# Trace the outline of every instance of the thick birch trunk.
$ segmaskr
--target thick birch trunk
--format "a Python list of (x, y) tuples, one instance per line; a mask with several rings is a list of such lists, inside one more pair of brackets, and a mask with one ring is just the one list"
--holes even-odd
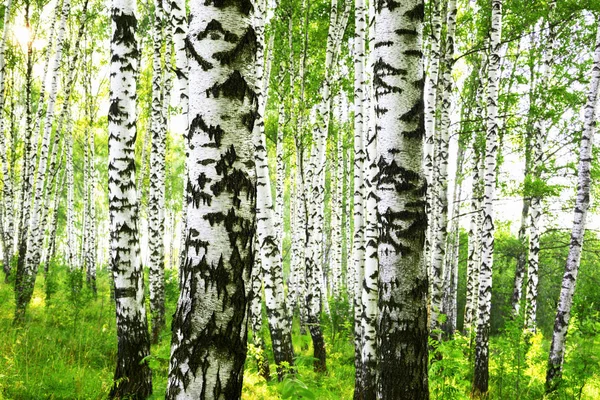
[(422, 163), (423, 139), (425, 135), (423, 93), (424, 87), (422, 37), (424, 3), (420, 0), (412, 0), (401, 3), (384, 3), (377, 6), (374, 17), (376, 42), (372, 43), (375, 62), (373, 66), (379, 176), (377, 189), (378, 199), (379, 240), (378, 244), (379, 270), (378, 362), (377, 397), (387, 399), (429, 399), (427, 376), (428, 348), (427, 295), (428, 290), (427, 269), (423, 259), (424, 246), (427, 223), (425, 194), (427, 185)]
[(548, 367), (546, 377), (546, 388), (547, 392), (555, 391), (562, 377), (562, 368), (564, 360), (566, 336), (570, 319), (571, 310), (583, 245), (587, 212), (590, 204), (591, 165), (593, 142), (597, 115), (598, 97), (598, 92), (600, 84), (600, 19), (598, 19), (599, 28), (597, 33), (590, 85), (584, 110), (584, 130), (581, 138), (578, 173), (578, 182), (573, 224), (569, 251), (562, 283), (549, 356)]
[(491, 29), (491, 50), (488, 71), (487, 120), (484, 180), (483, 225), (481, 243), (481, 263), (479, 276), (478, 309), (474, 378), (472, 391), (474, 397), (486, 397), (488, 389), (489, 368), (489, 340), (492, 280), (493, 253), (494, 249), (494, 217), (493, 204), (495, 193), (498, 140), (498, 90), (500, 75), (500, 56), (502, 20), (502, 0), (492, 0)]
[(250, 303), (250, 279), (254, 255), (256, 189), (253, 138), (252, 134), (256, 109), (255, 77), (254, 64), (257, 41), (250, 19), (253, 6), (248, 0), (231, 5), (193, 1), (190, 5), (190, 25), (187, 39), (190, 65), (190, 99), (189, 108), (190, 124), (188, 136), (189, 154), (186, 186), (188, 191), (185, 260), (182, 272), (181, 292), (174, 317), (167, 399), (236, 399), (241, 397), (243, 369), (247, 345), (247, 319)]

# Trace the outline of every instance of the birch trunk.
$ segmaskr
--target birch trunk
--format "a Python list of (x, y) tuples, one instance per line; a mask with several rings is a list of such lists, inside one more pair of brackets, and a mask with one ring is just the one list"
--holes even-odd
[(162, 64), (162, 50), (164, 39), (164, 31), (163, 26), (164, 14), (162, 0), (156, 0), (155, 5), (154, 19), (152, 31), (153, 38), (152, 85), (151, 127), (150, 132), (152, 139), (150, 157), (150, 174), (147, 211), (148, 219), (149, 261), (150, 307), (152, 319), (151, 343), (158, 343), (160, 332), (165, 328), (164, 258), (164, 232), (165, 182), (166, 128), (164, 110), (164, 98), (167, 92), (164, 87), (166, 73)]
[[(580, 146), (577, 193), (569, 251), (562, 283), (555, 321), (546, 377), (546, 391), (551, 392), (557, 389), (562, 376), (562, 368), (564, 360), (566, 336), (570, 319), (571, 310), (583, 245), (587, 212), (590, 204), (591, 163), (594, 134), (597, 115), (598, 97), (598, 91), (600, 84), (600, 26), (597, 31), (589, 93), (588, 91), (584, 112), (584, 126)], [(600, 25), (600, 19), (596, 22)]]
[(110, 267), (113, 276), (116, 311), (118, 347), (117, 366), (114, 377), (115, 383), (110, 392), (110, 398), (121, 398), (130, 396), (146, 397), (152, 394), (151, 371), (146, 361), (141, 361), (151, 353), (146, 314), (143, 274), (140, 256), (139, 231), (139, 206), (138, 193), (135, 186), (135, 161), (136, 113), (137, 93), (135, 76), (138, 69), (136, 56), (138, 51), (135, 36), (135, 31), (137, 26), (135, 1), (129, 0), (112, 0), (113, 37), (111, 43), (110, 86), (110, 104), (108, 116), (109, 142), (109, 202), (111, 243), (110, 248)]
[(308, 311), (308, 326), (312, 337), (315, 361), (315, 371), (326, 371), (326, 354), (324, 341), (320, 323), (320, 314), (325, 293), (322, 293), (323, 281), (322, 256), (323, 230), (324, 223), (326, 144), (330, 120), (331, 102), (331, 72), (337, 60), (341, 38), (346, 27), (350, 9), (350, 2), (346, 3), (343, 12), (338, 12), (336, 0), (331, 1), (330, 22), (326, 49), (325, 76), (320, 91), (320, 99), (316, 115), (317, 117), (315, 126), (313, 130), (313, 144), (307, 177), (310, 187), (310, 201), (308, 207), (308, 238), (309, 242), (306, 260), (306, 274), (307, 286), (311, 291), (307, 293), (306, 300)]
[(502, 18), (502, 0), (492, 0), (491, 29), (491, 50), (488, 71), (488, 79), (486, 136), (484, 183), (483, 220), (481, 247), (481, 263), (479, 277), (477, 332), (476, 341), (474, 377), (472, 392), (474, 398), (487, 397), (489, 374), (489, 340), (493, 258), (494, 242), (494, 216), (493, 203), (495, 194), (497, 154), (498, 148), (498, 89), (500, 77), (500, 57)]
[(364, 144), (365, 124), (364, 125), (366, 95), (365, 91), (366, 87), (364, 67), (366, 62), (366, 46), (365, 42), (367, 22), (366, 8), (364, 0), (355, 0), (355, 26), (354, 49), (354, 135), (353, 152), (354, 156), (353, 171), (353, 237), (351, 249), (351, 256), (347, 257), (350, 262), (347, 268), (348, 274), (352, 279), (347, 279), (348, 285), (349, 300), (354, 306), (355, 382), (354, 399), (360, 399), (364, 390), (362, 375), (362, 293), (361, 282), (363, 281), (365, 256), (364, 203), (365, 182), (364, 178), (365, 148)]
[(255, 77), (254, 64), (257, 41), (250, 17), (253, 6), (248, 0), (236, 4), (191, 2), (188, 42), (190, 75), (189, 132), (187, 136), (189, 152), (186, 186), (188, 191), (185, 260), (182, 271), (181, 293), (173, 320), (171, 355), (166, 399), (236, 399), (241, 397), (243, 371), (247, 346), (247, 319), (250, 303), (250, 279), (254, 255), (256, 191), (253, 138), (252, 134), (256, 109)]
[(434, 228), (432, 239), (431, 297), (431, 329), (434, 334), (442, 328), (439, 319), (440, 314), (443, 310), (444, 284), (444, 269), (448, 266), (443, 266), (446, 255), (446, 246), (448, 235), (447, 229), (448, 223), (448, 158), (450, 131), (450, 114), (452, 103), (451, 97), (453, 89), (452, 68), (454, 61), (454, 37), (456, 25), (456, 0), (449, 0), (447, 4), (446, 39), (446, 45), (443, 62), (444, 65), (442, 79), (441, 111), (439, 131), (437, 138), (434, 167), (435, 171), (435, 192), (432, 197), (432, 201), (435, 201)]
[(70, 11), (70, 0), (64, 0), (61, 14), (61, 22), (58, 30), (56, 55), (53, 63), (51, 83), (47, 106), (39, 159), (32, 213), (30, 218), (26, 249), (26, 259), (22, 269), (17, 271), (16, 287), (16, 302), (15, 321), (21, 321), (25, 314), (26, 308), (31, 298), (41, 255), (43, 236), (41, 213), (42, 215), (42, 203), (46, 201), (44, 194), (48, 163), (48, 157), (56, 97), (57, 93), (58, 77), (62, 55), (63, 40), (66, 28), (66, 21)]
[(275, 361), (278, 366), (281, 380), (283, 376), (282, 361), (293, 365), (294, 355), (291, 336), (291, 318), (288, 314), (285, 299), (283, 277), (283, 267), (277, 228), (277, 217), (272, 198), (271, 184), (268, 163), (264, 119), (269, 82), (271, 56), (267, 56), (266, 66), (264, 54), (266, 2), (259, 0), (255, 3), (255, 13), (253, 17), (253, 25), (258, 45), (255, 68), (256, 72), (256, 81), (255, 90), (258, 106), (253, 134), (255, 149), (254, 157), (256, 162), (257, 196), (256, 216), (257, 220), (257, 233), (259, 245), (259, 253), (263, 274), (263, 279), (266, 309)]
[(444, 312), (447, 316), (446, 323), (442, 326), (447, 337), (451, 337), (457, 328), (457, 299), (458, 277), (458, 263), (460, 240), (460, 210), (462, 190), (462, 173), (464, 157), (464, 147), (459, 143), (454, 182), (452, 208), (452, 216), (450, 220), (451, 226), (446, 247), (446, 251), (444, 281)]
[[(537, 306), (539, 257), (540, 245), (540, 239), (542, 231), (541, 223), (542, 209), (542, 198), (540, 193), (534, 193), (531, 199), (530, 224), (530, 237), (528, 257), (526, 306), (525, 315), (525, 324), (527, 329), (532, 332), (536, 332), (536, 322)], [(532, 167), (533, 179), (538, 181), (542, 179), (543, 162), (544, 154), (543, 143), (547, 137), (547, 125), (551, 122), (542, 118), (534, 125), (534, 154)], [(543, 55), (541, 77), (541, 86), (546, 94), (550, 86), (548, 83), (551, 77), (551, 68), (554, 44), (554, 28), (548, 21), (547, 28), (548, 36), (547, 41)], [(552, 1), (549, 6), (551, 15), (556, 3)]]
[(387, 399), (428, 399), (427, 367), (428, 363), (427, 269), (423, 259), (424, 244), (427, 224), (425, 191), (427, 185), (422, 163), (424, 127), (422, 34), (424, 5), (422, 0), (412, 0), (399, 3), (382, 3), (377, 6), (374, 18), (376, 39), (373, 48), (375, 62), (373, 66), (379, 176), (377, 189), (378, 199), (378, 219), (380, 224), (378, 248), (379, 263), (378, 338), (378, 360), (377, 397)]
[[(262, 281), (262, 266), (260, 256), (255, 250), (255, 261), (251, 277), (251, 283), (252, 291), (250, 303), (250, 319), (254, 349), (254, 356), (257, 363), (257, 368), (258, 372), (266, 381), (270, 381), (270, 372), (268, 360), (262, 336)], [(255, 249), (259, 249), (258, 240), (256, 236), (255, 245)]]
[[(440, 62), (442, 58), (441, 49), (441, 36), (442, 28), (441, 5), (441, 0), (432, 0), (431, 5), (431, 24), (429, 64), (429, 69), (426, 80), (427, 84), (425, 108), (425, 127), (424, 168), (428, 183), (427, 197), (426, 198), (428, 215), (433, 215), (434, 187), (433, 176), (435, 149), (435, 139), (436, 117), (438, 101), (437, 99)], [(426, 235), (424, 259), (428, 264), (431, 259), (431, 249), (435, 224), (430, 222), (428, 226)]]
[[(285, 105), (283, 93), (284, 83), (284, 72), (281, 65), (278, 78), (278, 124), (276, 150), (276, 183), (275, 220), (275, 229), (277, 236), (278, 252), (282, 255), (284, 234), (284, 217), (285, 177), (286, 173), (285, 164), (283, 159), (284, 155), (284, 138), (285, 116)], [(273, 41), (275, 35), (271, 34), (271, 43), (269, 47), (269, 59), (267, 71), (269, 71), (274, 52)], [(269, 79), (270, 75), (268, 72), (264, 79)], [(263, 96), (267, 96), (266, 90)]]
[[(4, 113), (0, 113), (0, 162), (2, 165), (1, 177), (3, 186), (3, 207), (0, 208), (0, 213), (4, 213), (1, 217), (3, 231), (1, 236), (4, 259), (4, 271), (6, 280), (10, 276), (11, 270), (10, 260), (11, 262), (14, 225), (13, 204), (13, 195), (11, 175), (9, 168), (7, 154), (8, 149), (5, 142), (4, 123)], [(4, 29), (2, 39), (0, 42), (0, 105), (4, 105), (6, 65), (5, 62), (5, 48), (10, 25), (10, 17), (12, 0), (7, 0), (4, 11)]]
[(342, 109), (348, 105), (342, 99), (342, 94), (336, 100), (335, 114), (338, 123), (337, 136), (335, 143), (335, 157), (332, 162), (335, 166), (335, 170), (331, 168), (331, 182), (330, 186), (331, 190), (331, 221), (330, 225), (331, 235), (330, 262), (330, 285), (331, 293), (335, 300), (339, 302), (341, 294), (342, 274), (342, 193), (343, 165), (342, 141), (343, 123)]
[[(365, 255), (363, 280), (360, 285), (361, 291), (361, 364), (362, 394), (358, 398), (375, 400), (377, 396), (376, 386), (377, 368), (377, 325), (378, 275), (379, 271), (378, 258), (378, 246), (377, 187), (378, 171), (377, 134), (375, 112), (375, 99), (373, 91), (373, 67), (375, 62), (373, 49), (369, 48), (367, 80), (363, 112), (368, 115), (364, 128), (366, 132), (365, 139), (365, 172), (364, 176), (365, 194), (365, 218), (364, 222), (365, 232), (364, 242), (365, 246)], [(373, 19), (375, 9), (374, 4), (370, 4), (369, 11), (369, 42), (375, 44), (376, 40), (374, 29), (375, 25)]]

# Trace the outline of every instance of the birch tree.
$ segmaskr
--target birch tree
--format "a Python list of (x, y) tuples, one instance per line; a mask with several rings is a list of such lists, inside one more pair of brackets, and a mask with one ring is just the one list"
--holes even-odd
[(359, 399), (363, 391), (363, 381), (360, 372), (362, 368), (362, 327), (361, 323), (362, 311), (362, 291), (359, 284), (363, 281), (364, 267), (364, 191), (365, 187), (364, 174), (365, 151), (364, 146), (364, 123), (366, 95), (365, 90), (365, 77), (364, 68), (366, 61), (366, 46), (365, 42), (367, 22), (366, 10), (364, 0), (355, 0), (355, 26), (354, 49), (354, 137), (353, 152), (354, 156), (353, 181), (353, 237), (351, 250), (352, 258), (348, 257), (349, 265), (347, 269), (347, 274), (355, 279), (347, 279), (349, 290), (349, 297), (354, 306), (355, 372), (355, 388), (354, 397)]
[(42, 204), (45, 200), (44, 195), (45, 184), (48, 166), (48, 157), (54, 113), (54, 109), (58, 87), (58, 75), (63, 52), (62, 50), (67, 19), (70, 12), (70, 0), (64, 0), (61, 12), (61, 20), (57, 37), (57, 46), (56, 53), (53, 63), (50, 89), (44, 122), (40, 153), (34, 195), (32, 212), (30, 217), (26, 248), (26, 260), (17, 271), (16, 284), (16, 302), (15, 321), (23, 320), (26, 308), (32, 296), (40, 259), (43, 239), (43, 229), (41, 229)]
[(180, 297), (173, 320), (171, 354), (166, 398), (224, 399), (241, 397), (243, 367), (246, 357), (247, 325), (255, 227), (256, 188), (253, 139), (252, 134), (256, 110), (255, 76), (254, 69), (256, 35), (249, 19), (253, 6), (248, 0), (235, 3), (205, 3), (194, 1), (190, 3), (190, 20), (188, 40), (190, 89), (188, 146), (189, 150), (188, 170), (185, 184), (187, 188), (187, 223)]
[(165, 206), (165, 170), (166, 130), (164, 108), (163, 104), (166, 93), (164, 86), (165, 82), (165, 73), (162, 63), (162, 51), (164, 39), (164, 30), (163, 26), (164, 14), (162, 0), (156, 0), (155, 5), (154, 19), (152, 31), (153, 38), (152, 79), (152, 107), (150, 132), (152, 139), (150, 158), (150, 187), (148, 195), (148, 232), (150, 256), (149, 255), (150, 306), (152, 317), (152, 332), (151, 339), (152, 343), (158, 343), (159, 335), (165, 325), (164, 262)]
[(584, 238), (586, 219), (590, 203), (591, 168), (593, 142), (597, 117), (598, 97), (598, 92), (600, 84), (600, 19), (597, 19), (598, 28), (592, 65), (590, 87), (588, 91), (584, 108), (584, 125), (580, 145), (577, 192), (568, 256), (562, 281), (549, 356), (548, 366), (546, 376), (546, 392), (552, 392), (556, 389), (561, 379), (565, 352), (565, 345), (571, 312)]
[[(530, 331), (535, 332), (536, 328), (537, 301), (539, 272), (539, 258), (541, 230), (542, 202), (542, 198), (540, 193), (534, 193), (530, 201), (530, 237), (528, 257), (527, 280), (527, 287), (525, 321), (526, 326)], [(541, 178), (544, 159), (544, 142), (547, 137), (547, 127), (549, 122), (542, 118), (534, 125), (534, 142), (533, 146), (534, 150), (532, 168), (533, 178), (539, 181)], [(547, 28), (548, 36), (546, 42), (546, 48), (543, 53), (542, 57), (541, 80), (541, 86), (544, 90), (546, 94), (550, 85), (547, 84), (551, 77), (551, 67), (553, 54), (554, 40), (554, 29), (548, 21)], [(550, 13), (556, 4), (552, 2), (550, 2)]]
[(425, 200), (426, 180), (422, 164), (424, 127), (422, 33), (424, 3), (420, 0), (400, 2), (377, 3), (374, 16), (375, 30), (373, 75), (374, 88), (379, 176), (377, 187), (378, 205), (377, 213), (380, 224), (378, 248), (379, 268), (378, 333), (378, 358), (377, 397), (388, 399), (410, 398), (415, 399), (429, 399), (427, 369), (428, 364), (427, 273), (423, 257), (427, 218), (425, 214)]
[(493, 258), (494, 244), (494, 216), (493, 203), (495, 194), (496, 178), (498, 123), (498, 95), (501, 39), (502, 21), (502, 0), (492, 0), (492, 6), (490, 38), (490, 59), (488, 69), (487, 114), (484, 180), (483, 221), (481, 248), (481, 260), (479, 276), (479, 285), (474, 378), (472, 391), (474, 397), (485, 397), (488, 390), (489, 370), (489, 340)]
[[(3, 196), (3, 205), (0, 209), (0, 225), (2, 225), (2, 247), (4, 258), (4, 264), (3, 268), (7, 280), (11, 271), (10, 263), (12, 252), (14, 218), (13, 217), (13, 197), (12, 184), (8, 166), (7, 149), (5, 141), (6, 137), (4, 131), (4, 115), (0, 112), (0, 162), (2, 165), (2, 172)], [(3, 35), (0, 44), (0, 105), (4, 105), (6, 71), (5, 54), (6, 39), (10, 28), (10, 19), (12, 0), (7, 0), (4, 11), (4, 26)]]
[(112, 0), (112, 10), (113, 34), (111, 44), (109, 126), (109, 156), (108, 175), (110, 226), (110, 269), (113, 275), (116, 310), (118, 347), (116, 371), (114, 377), (115, 382), (110, 393), (110, 398), (121, 398), (129, 396), (146, 397), (152, 394), (151, 371), (145, 359), (150, 353), (150, 343), (146, 315), (143, 273), (140, 256), (139, 233), (139, 201), (135, 183), (136, 99), (137, 44), (135, 37), (135, 31), (137, 26), (135, 1), (129, 0)]
[(253, 16), (253, 25), (257, 41), (257, 46), (255, 91), (258, 104), (257, 119), (254, 125), (253, 138), (255, 145), (254, 155), (256, 164), (257, 196), (256, 212), (260, 262), (262, 269), (266, 310), (272, 342), (274, 358), (279, 367), (283, 361), (293, 366), (294, 354), (291, 337), (291, 321), (284, 296), (283, 267), (280, 249), (280, 242), (277, 229), (277, 214), (272, 198), (270, 175), (268, 166), (267, 151), (264, 123), (270, 68), (271, 55), (267, 56), (266, 63), (264, 55), (266, 2), (262, 0), (256, 0), (255, 5), (255, 12)]
[(452, 103), (451, 98), (453, 89), (452, 70), (454, 59), (454, 37), (456, 25), (456, 0), (448, 0), (447, 5), (446, 38), (446, 47), (444, 52), (441, 97), (441, 111), (439, 131), (435, 140), (436, 144), (434, 159), (435, 193), (432, 194), (432, 201), (435, 201), (434, 225), (431, 237), (432, 241), (431, 294), (431, 326), (432, 332), (441, 328), (439, 316), (443, 309), (444, 262), (446, 254), (448, 215), (448, 158), (450, 131), (450, 114)]

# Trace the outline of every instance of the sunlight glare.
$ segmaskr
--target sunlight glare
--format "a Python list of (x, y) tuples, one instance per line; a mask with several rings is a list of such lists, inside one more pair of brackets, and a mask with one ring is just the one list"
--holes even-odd
[(29, 27), (17, 25), (13, 27), (13, 33), (16, 44), (17, 42), (21, 48), (26, 49), (28, 44), (31, 39), (32, 35), (31, 29)]

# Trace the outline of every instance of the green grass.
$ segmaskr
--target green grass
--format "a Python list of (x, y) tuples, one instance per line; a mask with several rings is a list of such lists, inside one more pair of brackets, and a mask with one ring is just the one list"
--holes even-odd
[[(14, 292), (11, 285), (0, 283), (0, 399), (105, 399), (112, 385), (117, 346), (114, 307), (110, 299), (109, 278), (105, 270), (98, 274), (98, 294), (95, 298), (77, 276), (69, 275), (64, 266), (52, 266), (47, 285), (43, 273), (39, 273), (34, 294), (24, 324), (19, 327), (13, 326)], [(277, 381), (265, 319), (262, 332), (270, 359), (271, 381), (267, 383), (259, 374), (251, 354), (247, 357), (242, 399), (352, 399), (354, 383), (354, 355), (351, 320), (347, 303), (332, 304), (333, 316), (323, 321), (327, 352), (328, 373), (319, 375), (313, 371), (310, 335), (301, 335), (297, 321), (293, 328), (293, 343), (296, 355), (295, 366), (296, 374), (287, 376), (282, 383)], [(542, 399), (546, 359), (549, 343), (540, 333), (526, 342), (519, 327), (509, 327), (500, 335), (492, 338), (490, 350), (490, 399)], [(563, 385), (551, 399), (600, 399), (600, 323), (597, 315), (584, 319), (574, 318), (570, 329)], [(468, 399), (472, 369), (472, 355), (467, 338), (457, 335), (453, 340), (434, 345), (438, 353), (432, 354), (429, 380), (432, 399)], [(170, 344), (170, 329), (163, 331), (160, 342), (152, 347), (149, 362), (153, 372), (153, 399), (163, 399), (166, 390)], [(166, 270), (167, 327), (175, 308), (178, 294), (177, 272)], [(53, 293), (49, 301), (46, 297), (46, 289)], [(81, 290), (69, 290), (80, 286)]]

